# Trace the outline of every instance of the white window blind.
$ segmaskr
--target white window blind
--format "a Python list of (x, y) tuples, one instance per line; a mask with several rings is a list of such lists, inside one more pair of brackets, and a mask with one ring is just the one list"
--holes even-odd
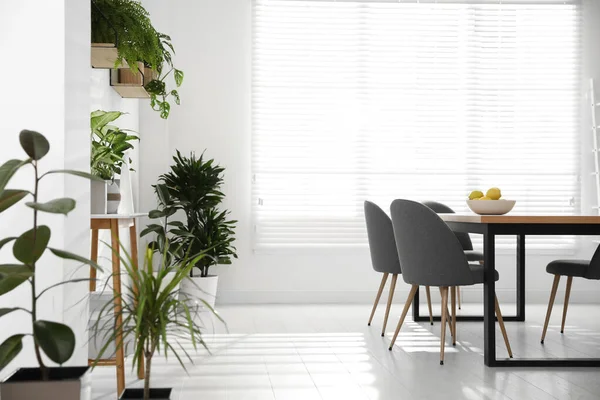
[[(255, 0), (253, 35), (253, 205), (257, 247), (357, 245), (367, 243), (362, 202), (368, 198), (387, 209), (394, 198), (441, 201), (459, 211), (467, 211), (465, 200), (470, 190), (500, 186), (505, 198), (518, 200), (513, 213), (571, 214), (579, 211), (580, 4), (572, 1), (335, 1)], [(549, 236), (528, 239), (529, 248), (573, 248), (574, 238)]]

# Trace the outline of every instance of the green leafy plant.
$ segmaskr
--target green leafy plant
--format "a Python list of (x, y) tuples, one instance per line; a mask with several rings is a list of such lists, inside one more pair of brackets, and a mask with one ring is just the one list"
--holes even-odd
[[(149, 399), (152, 361), (154, 355), (161, 354), (167, 357), (169, 353), (174, 355), (185, 370), (184, 356), (192, 363), (191, 358), (179, 339), (189, 339), (196, 350), (199, 345), (209, 350), (202, 338), (202, 327), (199, 323), (198, 313), (201, 309), (194, 299), (190, 299), (180, 294), (177, 288), (188, 275), (193, 266), (206, 255), (200, 254), (192, 258), (185, 256), (174, 264), (167, 263), (167, 253), (163, 252), (157, 271), (153, 266), (154, 253), (151, 248), (146, 248), (143, 268), (138, 269), (129, 255), (122, 246), (121, 262), (130, 283), (118, 296), (122, 300), (123, 308), (114, 315), (113, 303), (114, 297), (101, 308), (98, 319), (93, 328), (93, 336), (102, 340), (103, 344), (98, 355), (99, 360), (115, 340), (118, 348), (122, 348), (126, 339), (130, 337), (133, 341), (133, 366), (138, 372), (143, 364), (144, 370), (144, 399)], [(113, 326), (115, 320), (122, 320), (123, 336), (118, 336)], [(223, 321), (209, 304), (201, 300), (206, 309)]]
[(91, 160), (91, 168), (92, 174), (106, 180), (113, 180), (116, 174), (120, 174), (126, 151), (133, 148), (132, 141), (140, 139), (136, 136), (130, 134), (131, 131), (121, 129), (115, 126), (109, 124), (124, 114), (118, 111), (107, 112), (98, 110), (91, 113), (91, 137), (92, 141)]
[[(31, 309), (19, 307), (7, 308), (0, 308), (0, 317), (13, 312), (25, 312), (31, 316), (32, 333), (18, 334), (11, 336), (0, 345), (0, 371), (10, 363), (23, 349), (22, 339), (26, 336), (33, 336), (34, 351), (40, 370), (42, 379), (48, 380), (49, 372), (42, 358), (42, 352), (55, 363), (62, 364), (70, 359), (75, 349), (75, 335), (67, 325), (57, 322), (38, 319), (38, 303), (44, 300), (44, 295), (50, 290), (61, 285), (90, 280), (88, 279), (73, 279), (60, 282), (41, 290), (37, 286), (36, 273), (40, 266), (38, 261), (47, 250), (56, 256), (64, 259), (73, 260), (98, 268), (97, 264), (90, 260), (64, 250), (48, 247), (51, 235), (50, 227), (38, 224), (38, 216), (40, 212), (66, 215), (76, 207), (75, 200), (68, 198), (59, 198), (43, 203), (39, 202), (40, 186), (46, 177), (53, 174), (69, 174), (90, 179), (98, 179), (88, 173), (70, 170), (53, 170), (42, 173), (38, 162), (50, 151), (50, 144), (43, 135), (34, 131), (24, 130), (19, 135), (20, 143), (28, 158), (24, 160), (12, 159), (0, 166), (0, 212), (3, 212), (26, 197), (30, 196), (33, 200), (24, 204), (32, 210), (33, 228), (17, 237), (8, 237), (0, 240), (0, 248), (13, 241), (13, 255), (17, 262), (0, 265), (0, 297), (27, 282), (31, 288)], [(14, 174), (23, 167), (31, 167), (33, 171), (33, 191), (25, 190), (5, 189)]]
[[(225, 196), (221, 190), (224, 169), (215, 163), (213, 159), (205, 160), (202, 155), (198, 158), (193, 154), (188, 157), (182, 156), (178, 150), (177, 155), (173, 157), (175, 164), (171, 166), (171, 171), (160, 176), (159, 183), (154, 187), (158, 198), (159, 208), (151, 213), (149, 218), (163, 218), (168, 214), (173, 215), (179, 210), (183, 211), (185, 221), (172, 221), (163, 226), (156, 224), (149, 225), (142, 233), (143, 236), (154, 232), (157, 236), (156, 247), (159, 251), (164, 250), (164, 243), (175, 243), (188, 253), (193, 255), (203, 253), (207, 255), (194, 266), (200, 269), (200, 276), (206, 277), (211, 266), (218, 264), (231, 264), (231, 258), (237, 258), (236, 249), (233, 245), (237, 221), (228, 219), (229, 211), (225, 210), (221, 211), (219, 207)], [(194, 276), (192, 268), (190, 276)]]
[(176, 87), (179, 88), (183, 82), (184, 74), (181, 70), (174, 68), (173, 59), (175, 52), (170, 36), (159, 32), (153, 27), (148, 13), (139, 1), (127, 0), (92, 0), (92, 43), (113, 43), (117, 46), (118, 56), (115, 64), (115, 68), (120, 66), (125, 61), (135, 74), (138, 70), (138, 62), (142, 62), (147, 66), (158, 73), (158, 78), (152, 80), (145, 85), (145, 89), (150, 95), (152, 108), (160, 113), (161, 118), (166, 119), (170, 116), (171, 105), (169, 101), (170, 96), (178, 106), (180, 102), (180, 97), (177, 89), (167, 89), (167, 79), (172, 73)]

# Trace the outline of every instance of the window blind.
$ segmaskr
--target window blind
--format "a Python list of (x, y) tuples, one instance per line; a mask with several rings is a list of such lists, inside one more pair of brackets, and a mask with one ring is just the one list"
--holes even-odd
[[(467, 211), (465, 200), (471, 190), (500, 187), (505, 198), (517, 200), (513, 213), (572, 214), (579, 211), (580, 4), (567, 1), (336, 1), (254, 0), (252, 114), (253, 209), (256, 247), (351, 246), (367, 244), (362, 201), (373, 200), (387, 210), (393, 198), (442, 201), (459, 212)], [(527, 247), (556, 249), (574, 247), (573, 237), (531, 237)]]

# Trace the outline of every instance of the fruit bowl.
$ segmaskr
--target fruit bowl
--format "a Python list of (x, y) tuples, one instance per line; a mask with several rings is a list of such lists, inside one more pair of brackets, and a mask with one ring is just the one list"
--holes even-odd
[(507, 200), (501, 199), (499, 200), (468, 200), (466, 201), (469, 208), (475, 213), (481, 215), (502, 215), (507, 213), (511, 211), (515, 205), (516, 201), (512, 200)]

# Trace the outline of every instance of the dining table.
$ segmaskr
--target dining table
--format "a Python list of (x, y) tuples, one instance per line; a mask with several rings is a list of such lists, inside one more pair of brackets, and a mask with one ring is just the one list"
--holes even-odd
[[(484, 309), (483, 316), (457, 316), (457, 320), (484, 320), (484, 364), (489, 367), (600, 367), (600, 358), (522, 358), (500, 359), (496, 357), (495, 304), (495, 252), (496, 237), (500, 235), (516, 235), (516, 315), (505, 316), (504, 321), (525, 321), (526, 315), (526, 235), (600, 235), (600, 216), (596, 215), (480, 215), (469, 213), (438, 214), (453, 231), (483, 235), (484, 265)], [(416, 294), (413, 304), (413, 320), (418, 321), (430, 320), (419, 315), (419, 298)]]

